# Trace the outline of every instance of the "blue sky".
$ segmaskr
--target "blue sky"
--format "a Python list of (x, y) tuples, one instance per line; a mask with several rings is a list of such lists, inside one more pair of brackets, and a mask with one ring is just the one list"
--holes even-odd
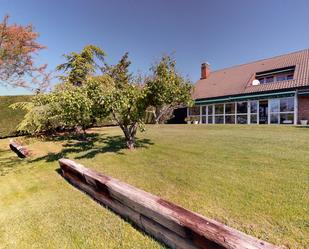
[[(309, 48), (309, 0), (218, 0), (214, 1), (200, 0), (115, 0), (111, 1), (95, 0), (56, 0), (52, 1), (42, 0), (0, 0), (0, 16), (7, 14), (11, 16), (10, 21), (22, 24), (32, 23), (40, 35), (39, 42), (49, 47), (40, 53), (37, 58), (38, 63), (48, 63), (51, 70), (57, 65), (63, 62), (62, 54), (74, 51), (78, 51), (88, 44), (94, 44), (104, 49), (108, 56), (107, 61), (114, 64), (128, 50), (132, 64), (131, 71), (147, 73), (152, 63), (165, 53), (175, 53), (179, 71), (190, 78), (194, 83), (200, 76), (200, 64), (205, 61), (209, 62), (214, 70), (294, 51)], [(25, 94), (25, 90), (0, 87), (0, 95)]]

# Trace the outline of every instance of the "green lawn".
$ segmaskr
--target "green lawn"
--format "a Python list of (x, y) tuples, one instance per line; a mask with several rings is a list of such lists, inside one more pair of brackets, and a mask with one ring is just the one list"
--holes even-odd
[(25, 113), (21, 110), (14, 110), (8, 107), (12, 104), (18, 102), (28, 101), (31, 97), (32, 96), (0, 96), (0, 138), (12, 135), (16, 130), (16, 127), (20, 121), (21, 121)]
[(161, 244), (142, 233), (110, 211), (96, 203), (89, 197), (66, 182), (57, 172), (58, 166), (57, 159), (64, 156), (150, 192), (204, 215), (215, 219), (249, 234), (270, 242), (290, 248), (309, 248), (309, 129), (297, 127), (275, 126), (183, 125), (167, 125), (163, 126), (148, 126), (146, 133), (139, 133), (139, 148), (132, 152), (122, 149), (121, 131), (117, 128), (105, 128), (93, 130), (89, 137), (92, 141), (87, 143), (74, 140), (62, 139), (46, 141), (34, 139), (25, 140), (33, 151), (33, 158), (23, 162), (7, 149), (8, 139), (0, 139), (0, 248), (164, 248)]

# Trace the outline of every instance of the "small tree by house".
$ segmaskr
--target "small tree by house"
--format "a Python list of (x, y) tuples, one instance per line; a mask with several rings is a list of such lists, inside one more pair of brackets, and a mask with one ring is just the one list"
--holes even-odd
[(151, 68), (153, 75), (147, 80), (146, 84), (148, 92), (148, 96), (150, 103), (154, 109), (154, 115), (156, 123), (162, 123), (167, 120), (172, 116), (174, 110), (181, 107), (186, 106), (190, 106), (192, 103), (191, 92), (193, 87), (191, 82), (180, 75), (176, 70), (176, 60), (168, 56), (163, 56), (160, 61)]

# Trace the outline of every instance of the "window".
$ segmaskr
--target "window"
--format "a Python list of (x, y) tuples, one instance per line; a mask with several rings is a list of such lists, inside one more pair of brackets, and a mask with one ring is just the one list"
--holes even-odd
[(212, 115), (213, 113), (213, 107), (214, 106), (210, 105), (208, 107), (208, 115)]
[(271, 70), (261, 72), (257, 72), (255, 76), (256, 76), (256, 79), (260, 81), (260, 84), (270, 83), (277, 82), (281, 82), (287, 80), (292, 80), (294, 75), (295, 67), (296, 66), (290, 66), (288, 67)]
[(224, 105), (222, 104), (216, 104), (215, 107), (215, 113), (216, 115), (221, 114), (225, 113), (224, 112)]
[(269, 100), (269, 108), (271, 113), (279, 112), (279, 99), (273, 99)]
[(208, 120), (208, 124), (212, 124), (213, 122), (213, 111), (214, 107), (213, 109), (214, 106), (212, 105), (208, 105), (208, 114), (207, 118)]
[(266, 77), (266, 81), (264, 82), (269, 83), (275, 82), (274, 81), (274, 77), (272, 76), (268, 76), (270, 77)]
[(235, 114), (235, 103), (228, 103), (226, 104), (225, 105), (225, 114)]
[(250, 101), (250, 124), (257, 124), (258, 107), (258, 101)]
[(202, 123), (205, 124), (206, 124), (206, 116), (202, 116)]
[(228, 124), (235, 124), (235, 115), (226, 115), (225, 118), (225, 123)]
[(237, 124), (247, 124), (247, 115), (237, 115)]
[(199, 112), (196, 110), (189, 112), (194, 114), (189, 115), (193, 118), (196, 118), (201, 121), (202, 124), (212, 124), (213, 122), (213, 105), (205, 105), (200, 107), (201, 109), (201, 115), (195, 115)]
[(212, 116), (208, 116), (208, 124), (212, 124), (213, 122), (213, 117)]
[(226, 103), (225, 106), (225, 123), (228, 124), (235, 124), (235, 103)]
[(278, 75), (277, 77), (276, 75), (276, 80), (277, 82), (286, 80), (287, 79), (286, 75)]
[(237, 114), (242, 113), (247, 113), (247, 102), (243, 101), (244, 102), (237, 102)]
[(292, 98), (283, 98), (281, 99), (280, 100), (280, 112), (293, 112), (294, 110), (294, 99)]
[(207, 113), (206, 112), (207, 106), (202, 106), (202, 115), (206, 115)]
[(294, 122), (294, 98), (292, 97), (286, 97), (288, 98), (273, 99), (269, 100), (270, 119), (270, 123), (273, 124), (293, 124)]
[(224, 116), (222, 115), (218, 116), (215, 116), (215, 124), (223, 124), (224, 122)]
[(294, 122), (294, 117), (293, 113), (283, 113), (281, 114), (280, 115), (280, 124), (293, 124)]

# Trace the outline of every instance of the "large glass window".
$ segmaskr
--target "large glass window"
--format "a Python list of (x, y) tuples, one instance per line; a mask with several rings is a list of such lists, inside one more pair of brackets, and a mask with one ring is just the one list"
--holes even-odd
[(257, 124), (258, 107), (258, 101), (250, 101), (250, 124)]
[(226, 103), (225, 106), (225, 114), (235, 114), (235, 103)]
[(270, 99), (269, 102), (269, 109), (271, 113), (278, 112), (279, 112), (279, 106), (280, 100), (278, 99)]
[(237, 117), (236, 122), (237, 120), (237, 124), (247, 124), (248, 122), (247, 111), (248, 113), (248, 102), (246, 101), (242, 101), (244, 102), (237, 102)]
[(224, 105), (222, 104), (216, 104), (215, 107), (215, 113), (216, 115), (221, 114), (225, 113), (224, 112)]
[(237, 124), (247, 124), (247, 115), (237, 115)]
[(215, 123), (218, 124), (223, 124), (224, 122), (224, 116), (222, 115), (218, 116), (215, 116)]
[(280, 99), (280, 112), (293, 112), (294, 110), (294, 98), (284, 98)]
[(247, 113), (247, 102), (245, 101), (241, 102), (237, 102), (237, 114), (243, 113), (243, 114)]
[(226, 115), (225, 118), (225, 123), (228, 124), (235, 124), (235, 115)]
[(293, 124), (294, 122), (294, 98), (292, 97), (286, 97), (288, 98), (273, 99), (269, 100), (270, 119), (270, 123), (273, 124)]
[[(253, 124), (260, 123), (264, 116), (261, 113), (261, 101), (255, 100), (250, 101), (232, 102), (213, 104), (202, 106), (195, 106), (188, 109), (189, 115), (193, 119), (198, 120), (202, 123), (206, 124), (224, 124), (222, 123), (231, 124), (249, 124), (247, 123)], [(266, 100), (262, 101), (264, 107), (266, 107), (266, 123), (277, 124), (294, 124), (294, 97), (287, 97), (285, 98), (279, 98)]]

